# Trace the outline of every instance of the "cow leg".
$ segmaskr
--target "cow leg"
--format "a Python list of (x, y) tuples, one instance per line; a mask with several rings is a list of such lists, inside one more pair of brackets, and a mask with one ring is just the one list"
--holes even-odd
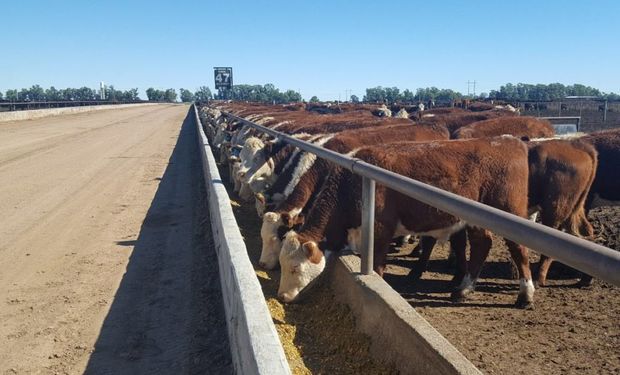
[(455, 285), (459, 285), (462, 281), (467, 271), (466, 244), (467, 246), (467, 233), (465, 229), (453, 234), (450, 238), (450, 244), (451, 252), (456, 262), (456, 270), (452, 282)]
[(387, 254), (389, 250), (389, 245), (391, 241), (391, 236), (387, 235), (382, 235), (381, 232), (390, 233), (390, 230), (382, 230), (382, 226), (376, 225), (375, 228), (374, 251), (373, 264), (374, 270), (379, 276), (383, 277), (386, 267), (386, 262)]
[(533, 307), (534, 293), (535, 290), (529, 265), (529, 261), (527, 248), (517, 244), (512, 241), (505, 239), (506, 244), (508, 247), (513, 260), (517, 267), (520, 280), (520, 288), (518, 297), (515, 306), (518, 308), (529, 308)]
[[(474, 291), (476, 282), (483, 265), (489, 253), (492, 243), (491, 234), (486, 230), (481, 228), (469, 227), (467, 233), (469, 238), (471, 250), (470, 259), (468, 265), (465, 261), (466, 267), (460, 266), (465, 268), (464, 276), (461, 282), (455, 291), (451, 295), (452, 300), (456, 302), (462, 302), (470, 293)], [(465, 259), (465, 250), (460, 248), (461, 259)]]
[(422, 236), (420, 240), (420, 245), (422, 249), (419, 259), (415, 264), (413, 268), (410, 272), (408, 276), (412, 281), (419, 280), (426, 269), (433, 249), (436, 242), (436, 238), (426, 236)]
[(554, 259), (547, 256), (541, 253), (540, 258), (538, 265), (537, 285), (538, 287), (542, 287), (546, 286), (546, 280), (547, 274), (551, 264), (553, 263)]

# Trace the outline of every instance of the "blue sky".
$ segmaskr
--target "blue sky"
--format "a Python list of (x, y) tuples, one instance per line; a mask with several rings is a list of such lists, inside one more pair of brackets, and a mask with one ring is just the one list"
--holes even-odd
[(139, 88), (143, 97), (145, 88), (196, 88), (201, 85), (213, 86), (213, 66), (233, 66), (235, 83), (261, 84), (273, 82), (278, 88), (299, 90), (306, 99), (315, 94), (322, 99), (344, 99), (346, 89), (361, 97), (366, 87), (396, 86), (402, 89), (433, 86), (467, 92), (467, 80), (477, 80), (477, 92), (486, 92), (508, 82), (586, 84), (606, 91), (620, 92), (620, 47), (620, 1), (526, 1), (510, 2), (488, 1), (259, 1), (23, 1), (5, 1), (0, 7), (1, 46), (0, 51), (0, 91), (39, 84), (44, 87), (97, 87), (100, 80), (114, 85), (119, 89)]

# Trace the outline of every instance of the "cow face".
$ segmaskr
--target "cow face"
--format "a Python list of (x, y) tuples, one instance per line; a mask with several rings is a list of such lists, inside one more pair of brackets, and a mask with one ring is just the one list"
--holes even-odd
[(301, 290), (322, 273), (325, 268), (326, 262), (325, 257), (316, 242), (309, 241), (302, 244), (299, 239), (298, 234), (294, 231), (289, 231), (285, 236), (279, 258), (281, 267), (281, 276), (278, 294), (278, 298), (284, 302), (288, 303), (294, 300)]

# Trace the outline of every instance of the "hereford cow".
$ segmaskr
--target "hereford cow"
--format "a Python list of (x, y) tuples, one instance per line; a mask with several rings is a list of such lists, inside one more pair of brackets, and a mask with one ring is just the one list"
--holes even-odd
[[(523, 217), (527, 217), (527, 196), (528, 172), (527, 149), (524, 143), (512, 137), (501, 138), (392, 144), (363, 148), (351, 155), (375, 165)], [(348, 244), (353, 249), (360, 248), (359, 229), (361, 222), (361, 178), (342, 168), (333, 166), (300, 230), (286, 232), (279, 258), (282, 269), (278, 297), (288, 303), (313, 279), (322, 272), (325, 266), (324, 249), (339, 250)], [(467, 225), (459, 219), (378, 184), (376, 194), (375, 241), (374, 269), (379, 275), (383, 274), (389, 243), (393, 237), (404, 234), (419, 233), (438, 239), (445, 239)], [(527, 249), (511, 241), (505, 240), (520, 273), (520, 290), (516, 305), (521, 308), (533, 304), (534, 287), (529, 266)], [(484, 239), (471, 245), (480, 256), (471, 259), (466, 276), (452, 296), (463, 297), (472, 291), (484, 260), (490, 248), (490, 242)]]
[[(530, 213), (539, 212), (542, 224), (556, 229), (563, 230), (573, 235), (589, 237), (593, 235), (593, 228), (587, 219), (584, 206), (597, 170), (597, 154), (593, 146), (579, 140), (552, 140), (541, 142), (533, 142), (529, 144), (529, 199)], [(544, 286), (546, 282), (546, 276), (553, 259), (541, 253), (537, 281), (539, 286)]]
[[(281, 240), (278, 235), (278, 230), (284, 227), (291, 227), (299, 222), (296, 218), (306, 207), (323, 182), (330, 167), (328, 162), (318, 159), (311, 164), (298, 179), (292, 178), (284, 194), (286, 198), (277, 204), (277, 209), (264, 215), (261, 230), (261, 234), (263, 245), (259, 265), (264, 268), (271, 269), (276, 267), (281, 246)], [(375, 144), (385, 144), (406, 141), (425, 141), (443, 139), (448, 139), (449, 134), (446, 128), (436, 127), (401, 125), (402, 126), (383, 127), (379, 129), (369, 128), (343, 132), (336, 135), (324, 144), (324, 148), (344, 154), (360, 147)], [(258, 195), (256, 199), (266, 206), (266, 196)]]
[(580, 139), (592, 145), (598, 153), (598, 166), (595, 179), (592, 185), (586, 204), (586, 208), (588, 211), (596, 206), (617, 205), (620, 201), (620, 129), (615, 129), (592, 133)]
[(536, 138), (546, 138), (553, 137), (555, 133), (554, 129), (550, 123), (546, 120), (542, 120), (532, 117), (518, 117), (501, 117), (472, 123), (466, 126), (461, 127), (454, 132), (453, 137), (458, 139), (471, 138), (477, 138), (499, 136), (506, 134), (512, 135), (516, 137), (529, 139)]

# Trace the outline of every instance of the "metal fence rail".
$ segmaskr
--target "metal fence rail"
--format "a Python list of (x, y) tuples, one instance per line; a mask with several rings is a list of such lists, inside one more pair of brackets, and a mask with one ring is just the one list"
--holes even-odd
[(223, 112), (224, 116), (242, 123), (347, 169), (363, 177), (362, 201), (362, 272), (366, 274), (372, 273), (373, 267), (374, 197), (375, 181), (385, 186), (464, 220), (469, 224), (485, 228), (536, 251), (554, 258), (572, 267), (616, 286), (620, 286), (620, 253), (608, 248), (542, 225), (412, 179), (375, 166), (358, 159), (340, 154), (257, 124), (232, 114)]

